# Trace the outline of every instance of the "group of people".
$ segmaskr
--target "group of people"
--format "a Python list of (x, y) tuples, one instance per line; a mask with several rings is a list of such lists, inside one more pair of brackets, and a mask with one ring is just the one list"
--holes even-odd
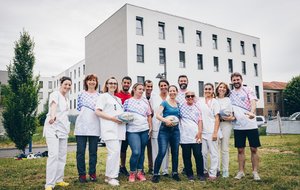
[[(238, 151), (238, 158), (239, 170), (235, 178), (239, 179), (244, 178), (246, 137), (248, 139), (251, 152), (252, 172), (254, 180), (260, 180), (257, 170), (259, 161), (257, 150), (260, 144), (257, 126), (255, 120), (256, 103), (257, 99), (252, 89), (242, 85), (243, 79), (241, 73), (233, 73), (230, 78), (234, 89), (230, 90), (226, 83), (220, 81), (215, 90), (213, 84), (207, 82), (204, 86), (204, 97), (198, 98), (193, 91), (188, 89), (188, 78), (185, 74), (178, 77), (178, 86), (172, 85), (165, 79), (161, 79), (158, 84), (159, 94), (153, 93), (153, 82), (147, 79), (143, 84), (139, 83), (134, 84), (130, 93), (132, 81), (128, 75), (122, 79), (120, 92), (118, 88), (118, 81), (113, 76), (107, 79), (101, 94), (97, 91), (98, 79), (94, 74), (87, 75), (84, 80), (84, 90), (79, 94), (77, 107), (79, 114), (76, 120), (74, 133), (76, 137), (77, 145), (76, 157), (79, 180), (82, 184), (88, 181), (85, 162), (85, 149), (88, 141), (89, 163), (89, 181), (96, 181), (97, 150), (99, 137), (105, 142), (107, 151), (105, 182), (113, 186), (119, 186), (118, 176), (122, 174), (128, 176), (128, 182), (146, 181), (144, 166), (145, 152), (147, 146), (148, 168), (148, 173), (153, 174), (151, 181), (157, 184), (160, 180), (160, 176), (168, 176), (169, 155), (171, 154), (172, 168), (171, 177), (177, 181), (181, 180), (178, 174), (178, 168), (179, 146), (181, 146), (184, 167), (183, 172), (190, 181), (195, 180), (192, 164), (192, 153), (195, 160), (197, 177), (200, 181), (211, 180), (216, 180), (219, 175), (225, 178), (229, 177), (229, 144), (232, 128), (234, 129), (234, 144)], [(58, 91), (51, 93), (49, 100), (49, 110), (44, 127), (44, 133), (48, 148), (45, 189), (50, 190), (56, 186), (68, 186), (69, 184), (63, 181), (67, 150), (67, 140), (70, 129), (70, 123), (68, 119), (68, 107), (67, 94), (71, 87), (72, 82), (70, 77), (62, 77), (60, 81), (61, 86)], [(131, 156), (129, 161), (130, 171), (128, 172), (126, 166), (126, 155), (128, 144), (131, 149)], [(132, 119), (123, 121), (124, 114)]]

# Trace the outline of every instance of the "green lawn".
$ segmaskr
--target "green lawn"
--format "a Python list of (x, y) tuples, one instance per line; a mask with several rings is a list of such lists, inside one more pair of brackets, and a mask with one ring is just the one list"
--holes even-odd
[[(300, 135), (286, 135), (281, 138), (278, 136), (261, 136), (262, 147), (259, 151), (260, 157), (260, 169), (259, 171), (262, 181), (258, 182), (252, 180), (251, 171), (250, 153), (247, 147), (246, 156), (246, 178), (241, 180), (236, 180), (233, 178), (237, 170), (237, 166), (236, 151), (233, 147), (233, 139), (231, 139), (230, 148), (230, 177), (226, 179), (219, 178), (216, 182), (201, 182), (197, 180), (194, 182), (187, 181), (186, 177), (181, 175), (182, 182), (176, 182), (169, 178), (161, 178), (161, 182), (157, 184), (153, 184), (150, 180), (143, 182), (129, 183), (125, 177), (121, 177), (121, 186), (114, 189), (254, 189), (258, 190), (267, 189), (299, 189), (300, 185)], [(43, 189), (45, 181), (45, 172), (46, 158), (31, 160), (15, 160), (11, 158), (2, 158), (0, 161), (0, 189)], [(81, 184), (77, 182), (77, 173), (75, 157), (75, 152), (69, 153), (65, 173), (65, 181), (70, 182), (70, 186), (66, 188), (55, 188), (58, 189), (107, 189), (112, 188), (105, 183), (104, 179), (106, 152), (106, 148), (99, 148), (97, 170), (98, 182), (94, 183)], [(182, 160), (180, 155), (180, 169), (182, 169)], [(130, 155), (130, 151), (128, 151), (128, 159)], [(147, 179), (152, 178), (148, 174)]]

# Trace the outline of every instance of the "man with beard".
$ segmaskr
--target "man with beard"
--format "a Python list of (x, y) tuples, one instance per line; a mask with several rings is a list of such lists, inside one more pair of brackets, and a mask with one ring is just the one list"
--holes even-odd
[[(122, 88), (122, 90), (121, 91), (115, 94), (115, 96), (119, 97), (121, 99), (122, 103), (123, 105), (125, 101), (126, 100), (130, 98), (131, 98), (131, 94), (130, 94), (129, 90), (131, 86), (132, 82), (131, 78), (128, 76), (123, 77), (121, 84)], [(126, 152), (128, 147), (128, 143), (127, 138), (125, 138), (127, 139), (122, 141), (121, 149), (121, 153), (120, 155), (121, 161), (119, 173), (122, 174), (126, 175), (124, 176), (129, 176), (129, 173), (126, 168)]]
[(178, 77), (178, 81), (179, 89), (180, 89), (176, 98), (176, 99), (179, 104), (180, 105), (184, 103), (185, 103), (186, 99), (185, 101), (185, 93), (187, 92), (188, 80), (187, 76), (185, 75), (181, 75)]
[(234, 133), (235, 146), (238, 151), (238, 157), (239, 171), (235, 177), (235, 179), (240, 179), (245, 176), (244, 172), (245, 168), (245, 153), (246, 139), (247, 137), (249, 142), (251, 153), (251, 159), (253, 172), (252, 172), (254, 180), (260, 180), (260, 178), (257, 171), (259, 163), (259, 159), (257, 147), (261, 146), (259, 138), (258, 128), (255, 120), (256, 104), (257, 98), (253, 90), (248, 87), (243, 86), (242, 83), (243, 82), (242, 75), (236, 72), (231, 75), (231, 81), (234, 87), (234, 88), (230, 93), (230, 99), (233, 106), (234, 116), (235, 114), (236, 119), (233, 123)]
[[(152, 97), (151, 98), (151, 94), (153, 89), (153, 82), (151, 80), (147, 80), (144, 82), (145, 96), (148, 102), (151, 109), (152, 114), (151, 116), (153, 119), (154, 112), (153, 114), (154, 110), (152, 108), (150, 101)], [(153, 164), (152, 151), (151, 138), (151, 134), (149, 134), (149, 137), (147, 145), (147, 149), (148, 165), (148, 173), (151, 174), (153, 173)]]

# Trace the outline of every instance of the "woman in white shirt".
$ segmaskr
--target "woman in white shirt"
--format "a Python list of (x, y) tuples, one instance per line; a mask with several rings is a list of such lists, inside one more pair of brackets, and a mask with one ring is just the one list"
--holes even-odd
[(207, 172), (207, 164), (208, 152), (210, 155), (210, 160), (211, 158), (209, 173), (208, 171), (209, 176), (209, 180), (215, 180), (217, 176), (218, 160), (218, 145), (217, 138), (218, 140), (219, 122), (220, 124), (219, 118), (219, 114), (220, 108), (218, 102), (214, 97), (214, 86), (210, 83), (206, 83), (204, 86), (204, 98), (200, 99), (199, 101), (200, 107), (202, 114), (203, 127), (202, 138), (202, 151), (204, 162), (204, 167)]
[(182, 149), (182, 153), (185, 171), (185, 173), (190, 181), (194, 181), (194, 176), (193, 174), (191, 157), (192, 151), (194, 156), (196, 165), (197, 175), (200, 180), (203, 181), (205, 180), (203, 166), (202, 145), (201, 141), (202, 135), (202, 119), (200, 107), (196, 104), (196, 100), (195, 93), (191, 91), (187, 91), (185, 94), (185, 100), (179, 107), (180, 119), (180, 123), (179, 127), (180, 131), (180, 142)]
[(105, 83), (103, 91), (104, 93), (99, 96), (96, 105), (96, 114), (100, 117), (101, 129), (101, 137), (104, 141), (106, 143), (106, 147), (108, 152), (106, 163), (106, 170), (105, 175), (106, 177), (105, 182), (113, 186), (119, 186), (119, 182), (117, 179), (119, 171), (120, 154), (121, 144), (122, 140), (126, 140), (125, 139), (126, 128), (124, 123), (117, 119), (117, 116), (123, 113), (123, 107), (120, 99), (114, 95), (118, 90), (118, 82), (114, 77), (110, 77), (112, 78), (107, 79)]
[(64, 187), (69, 185), (69, 183), (63, 181), (64, 175), (64, 170), (66, 162), (67, 150), (67, 143), (68, 135), (70, 131), (70, 123), (68, 119), (68, 113), (69, 109), (68, 100), (66, 97), (71, 87), (72, 83), (71, 78), (63, 76), (60, 80), (60, 86), (59, 90), (51, 93), (49, 99), (49, 110), (45, 121), (43, 134), (46, 139), (48, 150), (48, 154), (46, 172), (46, 179), (45, 190), (52, 190), (55, 186), (55, 185)]
[(145, 149), (149, 138), (149, 134), (151, 134), (152, 126), (151, 108), (147, 100), (142, 96), (144, 91), (144, 84), (137, 83), (133, 85), (131, 96), (132, 94), (132, 98), (128, 99), (124, 102), (124, 111), (133, 114), (134, 120), (127, 124), (127, 137), (128, 143), (131, 149), (132, 154), (130, 160), (130, 171), (129, 182), (134, 182), (136, 179), (140, 181), (145, 181), (146, 179), (142, 171), (143, 170)]
[(220, 82), (218, 86), (216, 88), (216, 94), (220, 107), (220, 129), (222, 133), (223, 138), (221, 138), (219, 143), (221, 154), (221, 159), (219, 159), (219, 171), (220, 169), (221, 161), (222, 163), (222, 177), (226, 178), (229, 177), (229, 142), (232, 129), (232, 125), (231, 120), (232, 122), (235, 118), (233, 115), (233, 110), (229, 96), (230, 91), (228, 86), (225, 82)]
[(98, 144), (100, 133), (100, 123), (98, 118), (95, 112), (95, 107), (97, 99), (100, 94), (96, 91), (98, 86), (98, 79), (96, 75), (90, 74), (85, 77), (84, 82), (84, 91), (78, 95), (78, 103), (77, 110), (80, 112), (76, 120), (74, 133), (76, 137), (77, 147), (76, 156), (78, 175), (79, 173), (79, 182), (83, 183), (87, 182), (86, 177), (85, 152), (87, 143), (88, 141), (89, 147), (89, 171), (90, 181), (97, 181), (96, 175), (97, 153)]

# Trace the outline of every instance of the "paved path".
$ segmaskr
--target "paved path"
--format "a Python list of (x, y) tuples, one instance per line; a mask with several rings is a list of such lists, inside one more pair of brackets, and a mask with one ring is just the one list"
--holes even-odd
[[(14, 148), (1, 148), (0, 151), (0, 158), (11, 158), (21, 153), (20, 152), (18, 149)], [(41, 153), (47, 150), (47, 146), (40, 146), (38, 147), (33, 147), (32, 149), (34, 154), (38, 153), (39, 152)], [(68, 152), (71, 152), (76, 150), (76, 144), (70, 144), (72, 145), (68, 145)], [(26, 153), (28, 153), (28, 149), (26, 149)]]

